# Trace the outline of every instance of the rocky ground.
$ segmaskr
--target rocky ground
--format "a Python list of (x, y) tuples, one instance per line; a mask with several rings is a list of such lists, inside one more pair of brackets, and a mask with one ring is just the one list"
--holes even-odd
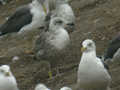
[[(34, 45), (33, 44), (35, 40), (38, 31), (34, 32), (35, 33), (25, 34), (26, 38), (14, 35), (9, 35), (2, 37), (0, 37), (0, 64), (8, 64), (10, 65), (13, 72), (16, 77), (20, 90), (34, 90), (35, 85), (38, 83), (45, 83), (46, 85), (54, 90), (58, 90), (61, 87), (65, 85), (69, 86), (73, 88), (75, 87), (76, 83), (76, 76), (78, 65), (80, 61), (80, 57), (81, 55), (80, 51), (81, 43), (83, 40), (88, 38), (92, 39), (96, 42), (97, 50), (97, 55), (102, 55), (104, 52), (109, 42), (120, 30), (120, 1), (118, 0), (74, 0), (71, 2), (71, 6), (72, 6), (76, 16), (76, 28), (72, 34), (71, 32), (71, 40), (72, 40), (70, 48), (66, 50), (64, 56), (60, 58), (56, 58), (56, 60), (61, 60), (62, 62), (59, 68), (60, 74), (59, 72), (59, 76), (56, 71), (56, 67), (52, 69), (54, 78), (50, 79), (48, 77), (48, 68), (44, 63), (40, 63), (40, 61), (34, 59), (33, 55), (29, 55), (24, 52), (28, 51), (32, 51)], [(16, 1), (12, 0), (11, 2), (3, 6), (0, 6), (0, 24), (4, 23), (7, 16), (8, 17), (9, 16), (15, 11), (16, 7), (18, 7), (31, 1), (27, 0), (18, 0)], [(112, 77), (112, 81), (111, 86), (112, 90), (120, 90), (120, 75), (119, 77), (120, 71), (120, 63), (119, 62), (110, 64), (110, 72)], [(14, 60), (14, 56), (18, 56), (20, 60)]]

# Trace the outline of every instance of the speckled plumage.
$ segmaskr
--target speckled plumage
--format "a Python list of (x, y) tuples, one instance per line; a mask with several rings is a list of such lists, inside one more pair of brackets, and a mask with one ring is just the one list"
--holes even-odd
[[(39, 60), (40, 57), (42, 60), (48, 60), (48, 59), (52, 61), (53, 61), (53, 58), (59, 56), (59, 53), (61, 53), (63, 49), (64, 50), (70, 43), (70, 38), (68, 33), (67, 30), (64, 29), (64, 20), (62, 18), (57, 17), (53, 18), (52, 18), (50, 22), (49, 28), (50, 29), (46, 31), (48, 32), (44, 31), (41, 33), (40, 34), (35, 43), (35, 47), (34, 45), (35, 48), (34, 48), (36, 56)], [(63, 22), (62, 23), (60, 22), (59, 21), (59, 20)]]

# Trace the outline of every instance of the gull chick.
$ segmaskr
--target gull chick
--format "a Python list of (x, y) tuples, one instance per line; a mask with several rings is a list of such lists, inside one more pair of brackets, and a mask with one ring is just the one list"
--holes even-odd
[[(70, 38), (68, 33), (66, 29), (65, 30), (66, 24), (63, 18), (59, 17), (55, 17), (50, 20), (49, 29), (47, 31), (43, 31), (37, 39), (35, 43), (34, 52), (35, 50), (35, 56), (39, 61), (39, 59), (42, 60), (49, 62), (50, 64), (49, 63), (50, 68), (54, 67), (54, 65), (59, 64), (60, 61), (59, 61), (55, 58), (62, 57), (63, 52), (62, 52), (65, 48), (66, 50), (67, 45), (68, 47), (70, 43)], [(51, 78), (52, 74), (51, 76), (51, 72), (50, 71), (49, 77)]]

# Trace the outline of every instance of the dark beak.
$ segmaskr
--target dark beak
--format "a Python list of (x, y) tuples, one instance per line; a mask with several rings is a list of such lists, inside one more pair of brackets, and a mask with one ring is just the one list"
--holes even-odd
[(72, 33), (75, 29), (75, 24), (73, 23), (68, 23), (68, 25), (67, 23), (65, 29), (69, 32), (67, 33)]
[(49, 26), (51, 18), (51, 12), (50, 12), (46, 15), (45, 20), (45, 27), (46, 25), (45, 31), (48, 31), (49, 30)]

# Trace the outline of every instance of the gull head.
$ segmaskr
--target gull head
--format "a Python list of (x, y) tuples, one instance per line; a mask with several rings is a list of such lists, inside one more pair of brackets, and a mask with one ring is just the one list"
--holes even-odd
[(55, 17), (51, 19), (50, 22), (50, 26), (49, 24), (50, 29), (62, 27), (60, 28), (66, 28), (67, 26), (64, 19), (60, 17)]
[(44, 85), (44, 84), (38, 84), (35, 88), (35, 90), (51, 90)]
[(63, 87), (59, 90), (73, 90), (71, 88), (67, 87)]
[(86, 40), (85, 40), (82, 42), (82, 46), (81, 51), (84, 52), (95, 51), (96, 49), (95, 42), (89, 39)]
[(69, 25), (68, 25), (66, 21), (61, 17), (53, 17), (55, 18), (51, 18), (50, 22), (49, 27), (51, 30), (60, 30), (57, 28), (63, 28), (64, 29), (69, 33), (73, 32), (74, 29), (69, 27), (71, 26)]
[(8, 65), (2, 65), (0, 68), (0, 74), (7, 76), (10, 76), (11, 73), (10, 68)]

